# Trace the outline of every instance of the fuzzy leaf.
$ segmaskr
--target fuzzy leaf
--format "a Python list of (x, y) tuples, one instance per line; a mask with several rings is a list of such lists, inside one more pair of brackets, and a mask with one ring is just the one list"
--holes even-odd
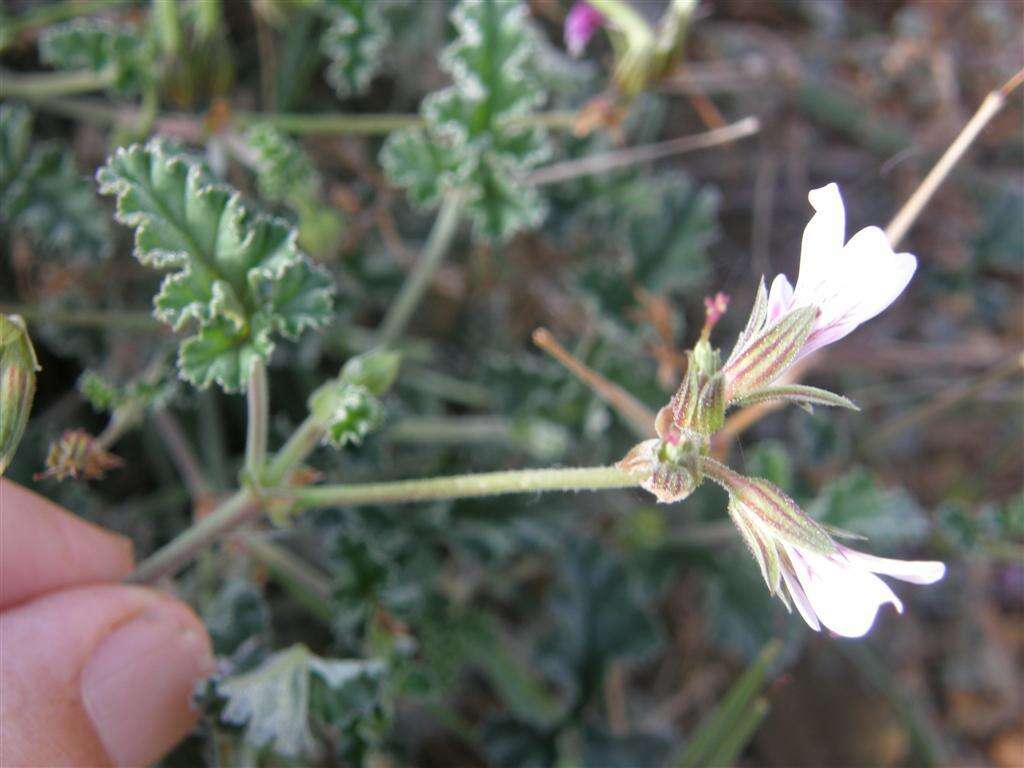
[(505, 241), (517, 231), (537, 226), (547, 213), (543, 199), (524, 181), (525, 174), (550, 154), (545, 131), (516, 122), (536, 109), (546, 97), (528, 62), (536, 49), (535, 33), (527, 22), (525, 5), (499, 0), (462, 0), (451, 16), (458, 38), (441, 55), (441, 65), (453, 78), (454, 84), (425, 98), (422, 109), (427, 128), (393, 132), (382, 152), (382, 163), (394, 182), (407, 188), (413, 203), (433, 206), (446, 188), (458, 188), (465, 197), (467, 211), (479, 236), (490, 241)]
[(202, 388), (214, 380), (227, 391), (244, 390), (250, 364), (257, 358), (267, 359), (273, 351), (275, 333), (294, 340), (306, 328), (320, 327), (331, 318), (331, 277), (310, 262), (296, 247), (296, 231), (281, 220), (251, 212), (236, 191), (212, 181), (198, 164), (157, 142), (120, 149), (97, 174), (101, 193), (117, 195), (117, 221), (135, 228), (135, 254), (139, 261), (154, 268), (171, 270), (154, 302), (156, 316), (178, 329), (193, 321), (199, 324), (199, 333), (183, 342), (179, 356), (179, 369), (183, 377)]
[(261, 197), (272, 202), (284, 202), (316, 197), (319, 192), (321, 180), (315, 169), (311, 160), (296, 141), (272, 126), (256, 124), (245, 133), (245, 141), (254, 152), (257, 171), (257, 186)]
[(229, 724), (244, 725), (245, 740), (256, 748), (269, 747), (282, 756), (316, 758), (322, 754), (322, 745), (315, 736), (311, 721), (318, 720), (316, 710), (318, 701), (329, 697), (350, 705), (343, 717), (354, 718), (373, 709), (379, 694), (380, 679), (385, 669), (383, 662), (375, 660), (341, 660), (320, 658), (301, 645), (296, 645), (272, 655), (255, 670), (215, 682), (216, 693), (228, 701), (220, 715), (221, 720)]
[(859, 407), (846, 397), (819, 388), (803, 385), (783, 385), (762, 388), (750, 392), (732, 401), (731, 406), (739, 407), (772, 400), (782, 400), (802, 404), (841, 407), (859, 411)]
[(384, 20), (380, 0), (327, 0), (326, 9), (330, 24), (321, 38), (321, 50), (330, 60), (326, 75), (328, 81), (340, 98), (364, 93), (380, 66), (383, 51), (389, 39), (389, 30)]
[(111, 87), (121, 96), (130, 96), (138, 93), (144, 89), (154, 70), (155, 49), (151, 42), (128, 27), (112, 24), (102, 20), (91, 19), (73, 21), (46, 29), (40, 38), (39, 49), (43, 61), (58, 69), (79, 70), (84, 69), (96, 72), (111, 72)]
[(30, 146), (31, 114), (22, 105), (0, 105), (0, 221), (4, 226), (25, 230), (39, 249), (71, 256), (100, 257), (108, 255), (110, 250), (110, 233), (107, 216), (101, 208), (88, 181), (78, 174), (70, 152), (54, 144), (47, 143)]

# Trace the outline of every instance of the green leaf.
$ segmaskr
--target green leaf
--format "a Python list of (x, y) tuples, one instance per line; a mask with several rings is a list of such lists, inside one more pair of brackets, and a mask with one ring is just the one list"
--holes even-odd
[(181, 345), (178, 367), (183, 377), (202, 388), (215, 381), (227, 391), (244, 390), (250, 366), (255, 359), (268, 359), (273, 350), (275, 333), (293, 340), (306, 329), (321, 327), (330, 319), (332, 310), (332, 283), (330, 277), (306, 258), (296, 247), (296, 232), (283, 221), (251, 211), (236, 191), (212, 181), (200, 165), (158, 141), (121, 149), (96, 173), (101, 192), (117, 196), (117, 220), (135, 228), (135, 255), (142, 264), (169, 271), (154, 302), (156, 316), (177, 330), (194, 321), (200, 330)]
[(383, 52), (389, 40), (389, 31), (382, 14), (382, 3), (377, 0), (326, 0), (326, 13), (330, 22), (321, 39), (321, 50), (330, 60), (326, 75), (328, 81), (340, 99), (364, 93), (380, 66)]
[(733, 760), (743, 748), (767, 713), (767, 706), (763, 699), (757, 698), (764, 687), (769, 672), (780, 649), (780, 641), (772, 640), (763, 647), (756, 658), (730, 688), (723, 699), (701, 723), (684, 748), (670, 763), (677, 768), (693, 768), (697, 766), (720, 766), (731, 765)]
[(78, 174), (70, 151), (51, 143), (31, 145), (31, 114), (24, 106), (5, 104), (0, 107), (0, 223), (7, 227), (26, 231), (37, 248), (71, 257), (101, 258), (110, 253), (110, 232), (107, 216), (100, 206), (88, 181)]
[(434, 206), (447, 188), (458, 189), (466, 201), (466, 208), (478, 237), (495, 242), (504, 241), (520, 230), (536, 227), (546, 215), (546, 203), (525, 180), (527, 173), (551, 154), (545, 131), (525, 125), (522, 120), (544, 102), (546, 96), (529, 63), (536, 50), (536, 39), (523, 4), (498, 0), (463, 0), (451, 15), (458, 37), (441, 54), (441, 66), (453, 77), (454, 84), (425, 98), (421, 111), (427, 124), (425, 129), (410, 129), (393, 133), (382, 150), (381, 162), (395, 183), (406, 188), (414, 204)]
[(253, 671), (215, 682), (216, 692), (227, 701), (220, 715), (222, 722), (244, 726), (245, 741), (257, 748), (269, 747), (281, 756), (315, 758), (323, 754), (323, 745), (314, 734), (314, 725), (321, 720), (317, 711), (327, 699), (334, 699), (332, 710), (344, 702), (351, 706), (342, 716), (351, 720), (364, 716), (378, 703), (379, 687), (386, 666), (380, 660), (343, 660), (320, 658), (301, 644), (274, 654)]
[(854, 402), (843, 396), (815, 387), (792, 384), (766, 387), (754, 390), (732, 400), (730, 404), (733, 407), (740, 407), (773, 400), (782, 400), (808, 406), (817, 405), (846, 408), (857, 411), (861, 410)]
[(149, 40), (127, 27), (96, 19), (71, 21), (45, 30), (40, 37), (39, 48), (41, 60), (56, 68), (70, 70), (86, 70), (111, 73), (111, 86), (117, 94), (127, 97), (137, 94), (146, 88), (156, 68), (155, 47)]
[(216, 318), (200, 329), (199, 333), (185, 340), (179, 348), (178, 366), (181, 376), (198, 388), (205, 388), (215, 381), (227, 392), (240, 392), (245, 390), (252, 365), (256, 360), (266, 360), (274, 348), (267, 329), (251, 332), (221, 318)]

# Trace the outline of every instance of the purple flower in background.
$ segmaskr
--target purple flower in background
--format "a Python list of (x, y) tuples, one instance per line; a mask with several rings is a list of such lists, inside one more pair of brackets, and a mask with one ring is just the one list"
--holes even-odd
[(602, 26), (604, 19), (600, 12), (583, 0), (578, 0), (571, 8), (565, 20), (564, 33), (565, 44), (572, 57), (579, 57), (583, 52), (587, 44), (596, 31)]

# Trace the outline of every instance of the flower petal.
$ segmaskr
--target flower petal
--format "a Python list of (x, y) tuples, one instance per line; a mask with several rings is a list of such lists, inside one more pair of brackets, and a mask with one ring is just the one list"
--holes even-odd
[(793, 601), (804, 620), (815, 632), (820, 631), (821, 625), (807, 596), (795, 575), (791, 571), (789, 567), (782, 567), (782, 575)]
[(799, 273), (795, 293), (796, 303), (802, 306), (813, 304), (812, 298), (821, 283), (827, 280), (835, 260), (842, 252), (845, 235), (845, 210), (838, 186), (832, 183), (824, 187), (809, 192), (808, 198), (816, 212), (805, 228), (802, 239)]
[(773, 323), (792, 306), (793, 289), (786, 276), (780, 273), (772, 282), (768, 297), (767, 319), (769, 323)]
[(929, 584), (937, 582), (944, 577), (946, 569), (943, 563), (935, 561), (913, 561), (883, 558), (860, 552), (840, 545), (840, 551), (847, 560), (862, 566), (875, 573), (885, 574), (910, 583), (921, 584)]
[(902, 603), (885, 583), (870, 571), (854, 563), (808, 552), (801, 552), (786, 544), (795, 572), (815, 614), (822, 624), (838, 635), (853, 638), (864, 636), (870, 629), (881, 606), (889, 602), (902, 612)]
[(581, 56), (588, 42), (604, 21), (602, 14), (596, 9), (584, 0), (577, 0), (568, 13), (566, 17), (564, 28), (564, 40), (569, 53), (574, 57)]

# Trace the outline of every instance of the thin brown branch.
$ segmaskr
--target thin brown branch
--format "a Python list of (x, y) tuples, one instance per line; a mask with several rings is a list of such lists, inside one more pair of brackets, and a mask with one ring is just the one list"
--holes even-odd
[(578, 360), (561, 345), (546, 328), (538, 328), (533, 332), (532, 339), (537, 346), (554, 358), (585, 384), (625, 419), (639, 435), (646, 438), (655, 436), (654, 426), (655, 413), (628, 392)]
[(686, 137), (555, 163), (539, 168), (528, 176), (528, 182), (537, 185), (543, 185), (561, 182), (584, 176), (596, 174), (689, 152), (724, 145), (755, 134), (761, 129), (757, 117), (750, 116), (725, 127)]
[(984, 100), (976, 112), (889, 224), (885, 231), (894, 246), (899, 243), (914, 223), (935, 192), (988, 123), (1002, 110), (1009, 95), (1024, 82), (1024, 69), (1021, 69), (998, 89), (991, 92)]

